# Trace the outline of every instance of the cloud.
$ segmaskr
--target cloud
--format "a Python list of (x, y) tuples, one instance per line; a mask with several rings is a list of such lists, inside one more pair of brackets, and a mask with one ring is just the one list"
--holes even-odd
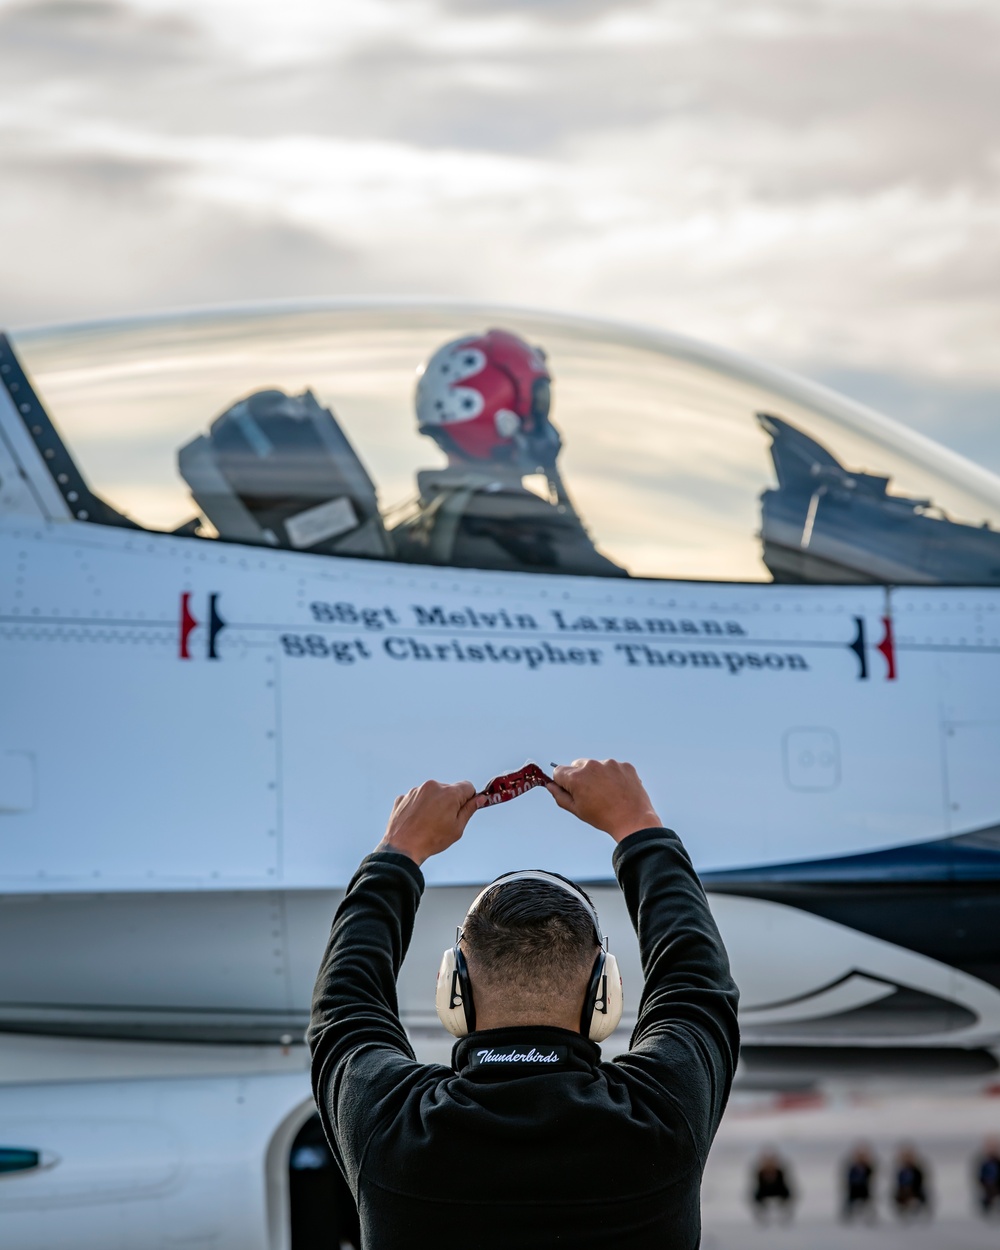
[(0, 221), (17, 244), (0, 262), (0, 284), (9, 317), (34, 320), (275, 295), (422, 292), (553, 306), (668, 325), (802, 368), (973, 382), (985, 388), (1000, 380), (1000, 140), (1000, 14), (992, 3), (948, 0), (673, 0), (633, 5), (356, 0), (347, 6), (287, 0), (280, 6), (243, 6), (232, 0), (47, 0), (0, 7), (0, 33), (20, 49), (20, 78), (0, 83), (0, 117), (8, 162)]
[(154, 195), (163, 191), (165, 184), (178, 167), (172, 162), (143, 157), (125, 157), (110, 153), (51, 153), (9, 150), (4, 165), (8, 183), (20, 189), (22, 195), (53, 195), (59, 200), (70, 198), (79, 209), (81, 200), (102, 202), (109, 208), (114, 204), (120, 210), (124, 199), (133, 207), (154, 207)]
[(165, 307), (231, 300), (319, 295), (358, 289), (360, 279), (357, 258), (335, 239), (253, 207), (192, 201), (181, 192), (187, 167), (182, 161), (121, 153), (26, 154), (22, 151), (7, 162), (6, 192), (0, 203), (0, 227), (8, 239), (25, 238), (24, 222), (31, 220), (25, 246), (9, 246), (0, 257), (0, 286), (10, 324), (49, 321), (55, 308), (60, 319), (108, 314), (153, 303)]
[[(597, 17), (621, 11), (622, 6), (618, 0), (444, 0), (441, 6), (442, 12), (466, 18), (470, 15), (508, 15), (513, 12), (526, 14), (536, 21), (550, 21), (576, 24), (588, 22)], [(644, 8), (654, 0), (634, 0), (627, 6), (630, 10)]]
[(18, 79), (42, 72), (89, 76), (125, 69), (131, 76), (153, 65), (175, 64), (192, 56), (201, 38), (196, 24), (188, 17), (167, 13), (145, 14), (118, 0), (28, 0), (0, 6), (0, 38), (9, 51), (4, 77)]
[(847, 369), (820, 369), (814, 370), (817, 380), (932, 437), (945, 441), (955, 450), (1000, 475), (1000, 443), (997, 438), (997, 429), (1000, 422), (1000, 386), (978, 386), (956, 382), (944, 382), (917, 374), (890, 374)]

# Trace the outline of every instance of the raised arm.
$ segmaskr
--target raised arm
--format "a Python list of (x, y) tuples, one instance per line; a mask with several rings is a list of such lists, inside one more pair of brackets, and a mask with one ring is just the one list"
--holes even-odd
[(730, 974), (727, 954), (700, 883), (680, 839), (671, 830), (649, 828), (623, 839), (614, 853), (614, 864), (638, 938), (645, 980), (630, 1053), (621, 1061), (661, 1083), (681, 1106), (700, 1151), (706, 1155), (728, 1099), (739, 1051), (738, 990)]
[(699, 880), (677, 835), (663, 826), (632, 766), (611, 761), (580, 761), (568, 768), (555, 770), (553, 793), (560, 805), (610, 834), (618, 844), (612, 860), (638, 937), (645, 981), (630, 1053), (617, 1060), (654, 1093), (658, 1090), (682, 1111), (701, 1155), (705, 1157), (726, 1105), (738, 1056), (737, 989), (729, 971), (728, 957)]
[(396, 978), (411, 937), (415, 915), (424, 886), (422, 873), (410, 857), (381, 847), (362, 861), (336, 914), (316, 982), (307, 1039), (312, 1052), (314, 1074), (336, 1062), (347, 1052), (363, 1045), (386, 1046), (412, 1057), (412, 1052), (397, 1013)]
[[(424, 882), (419, 865), (460, 838), (469, 818), (481, 803), (470, 782), (447, 785), (429, 781), (396, 800), (383, 841), (360, 865), (336, 914), (315, 987), (307, 1040), (311, 1049), (313, 1091), (328, 1136), (352, 1184), (371, 1123), (380, 1114), (381, 1100), (404, 1079), (406, 1069), (416, 1066), (413, 1052), (398, 1016), (396, 978), (409, 944)], [(351, 1141), (342, 1130), (341, 1109), (350, 1109)]]

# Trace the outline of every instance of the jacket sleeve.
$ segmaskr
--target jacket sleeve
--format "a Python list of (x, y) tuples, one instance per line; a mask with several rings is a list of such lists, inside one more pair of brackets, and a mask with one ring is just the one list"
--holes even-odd
[(372, 853), (362, 861), (335, 916), (330, 937), (315, 986), (307, 1038), (311, 1050), (313, 1091), (324, 1129), (352, 1190), (356, 1193), (357, 1176), (369, 1138), (382, 1117), (389, 1114), (421, 1070), (398, 1016), (396, 979), (411, 938), (414, 920), (424, 884), (420, 869), (405, 855), (389, 851)]
[(705, 893), (678, 835), (666, 829), (648, 829), (633, 834), (618, 845), (612, 861), (638, 938), (645, 982), (630, 1051), (615, 1062), (641, 1082), (655, 1102), (664, 1097), (683, 1114), (702, 1162), (707, 1155), (727, 1102), (739, 1053), (738, 990), (730, 974), (726, 951), (708, 905)]

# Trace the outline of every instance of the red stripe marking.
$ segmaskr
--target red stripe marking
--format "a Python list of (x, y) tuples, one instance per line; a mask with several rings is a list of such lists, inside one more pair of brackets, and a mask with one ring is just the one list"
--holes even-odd
[(894, 640), (892, 618), (884, 615), (882, 619), (885, 632), (882, 640), (878, 645), (877, 649), (885, 658), (887, 665), (887, 680), (896, 680)]
[(181, 592), (180, 639), (179, 658), (186, 660), (191, 658), (188, 645), (191, 632), (197, 627), (198, 622), (191, 613), (189, 605), (191, 592)]

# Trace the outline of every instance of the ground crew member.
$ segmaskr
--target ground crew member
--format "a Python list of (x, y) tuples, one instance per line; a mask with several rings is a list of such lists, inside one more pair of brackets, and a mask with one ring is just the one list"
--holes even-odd
[(931, 1208), (926, 1183), (926, 1170), (914, 1148), (910, 1146), (904, 1146), (899, 1153), (896, 1178), (896, 1185), (893, 1198), (899, 1217), (904, 1218), (930, 1215)]
[(869, 1222), (874, 1222), (877, 1217), (875, 1203), (874, 1186), (876, 1167), (874, 1156), (866, 1144), (860, 1143), (854, 1150), (846, 1162), (844, 1177), (844, 1201), (842, 1212), (845, 1221), (850, 1221), (859, 1214)]
[(562, 1244), (575, 1250), (694, 1250), (700, 1242), (700, 1182), (710, 1146), (725, 1108), (738, 1055), (737, 990), (703, 890), (677, 834), (664, 828), (631, 764), (590, 760), (556, 768), (549, 789), (559, 806), (608, 834), (618, 844), (611, 859), (638, 935), (645, 980), (630, 1051), (606, 1063), (594, 1041), (613, 1030), (621, 1009), (621, 987), (613, 957), (604, 951), (593, 906), (579, 886), (544, 872), (509, 873), (486, 888), (469, 910), (455, 948), (446, 951), (438, 986), (438, 1013), (459, 1039), (450, 1066), (418, 1064), (397, 1013), (395, 984), (424, 884), (419, 864), (455, 843), (484, 799), (470, 783), (426, 783), (396, 800), (383, 841), (361, 864), (338, 911), (317, 981), (309, 1031), (314, 1092), (328, 1138), (359, 1206), (363, 1244), (375, 1250), (399, 1250), (453, 1243), (465, 1250), (530, 1250)]
[(982, 1154), (977, 1162), (976, 1177), (978, 1189), (979, 1205), (985, 1217), (995, 1213), (1000, 1209), (1000, 1142), (995, 1138), (988, 1138), (984, 1145)]
[(789, 1181), (788, 1170), (775, 1151), (765, 1150), (755, 1164), (752, 1198), (754, 1216), (760, 1222), (768, 1222), (771, 1210), (776, 1210), (782, 1222), (790, 1222), (793, 1211), (794, 1194)]

